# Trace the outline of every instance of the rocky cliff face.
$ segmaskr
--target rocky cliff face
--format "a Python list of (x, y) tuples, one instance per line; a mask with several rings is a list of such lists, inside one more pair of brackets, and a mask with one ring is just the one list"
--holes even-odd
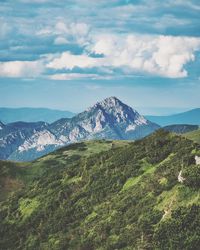
[(0, 131), (0, 159), (9, 159), (12, 153), (19, 150), (21, 145), (32, 136), (40, 131), (42, 131), (49, 125), (43, 122), (32, 123), (20, 122), (15, 122), (17, 123), (13, 123), (5, 125), (4, 125)]
[(0, 130), (2, 130), (3, 129), (5, 125), (0, 121)]
[[(24, 160), (31, 160), (43, 155), (59, 147), (75, 142), (92, 139), (117, 139), (132, 140), (139, 139), (153, 132), (160, 127), (156, 124), (152, 123), (139, 114), (138, 112), (125, 104), (115, 97), (110, 97), (98, 103), (72, 118), (61, 119), (51, 124), (42, 123), (26, 124), (17, 125), (17, 124), (8, 125), (1, 130), (0, 144), (0, 148), (4, 148), (5, 153), (0, 155), (1, 159)], [(11, 130), (5, 128), (11, 126)]]

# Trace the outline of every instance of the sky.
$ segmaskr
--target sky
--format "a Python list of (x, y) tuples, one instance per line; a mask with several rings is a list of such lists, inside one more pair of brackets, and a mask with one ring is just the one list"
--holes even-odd
[(109, 0), (23, 0), (1, 0), (0, 11), (0, 107), (44, 107), (79, 112), (99, 101), (109, 96), (115, 96), (144, 114), (169, 114), (200, 107), (200, 0)]

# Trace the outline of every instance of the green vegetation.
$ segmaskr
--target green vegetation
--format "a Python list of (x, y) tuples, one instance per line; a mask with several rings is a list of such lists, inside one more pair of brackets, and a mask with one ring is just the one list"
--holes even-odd
[(200, 143), (200, 129), (197, 130), (193, 131), (192, 131), (184, 134), (185, 137), (189, 139), (194, 141), (195, 142)]
[(8, 195), (13, 191), (15, 191), (23, 187), (24, 183), (23, 173), (22, 168), (23, 164), (16, 163), (7, 161), (0, 161), (0, 201), (1, 201), (7, 198)]
[(30, 216), (34, 211), (35, 210), (36, 210), (39, 205), (39, 202), (34, 198), (32, 199), (28, 198), (24, 198), (26, 199), (21, 198), (19, 201), (19, 210), (23, 218), (26, 218)]
[[(174, 135), (164, 131), (160, 130), (150, 136), (136, 142), (115, 141), (96, 141), (84, 142), (71, 145), (30, 163), (16, 164), (18, 163), (0, 162), (1, 186), (1, 192), (5, 191), (5, 180), (9, 178), (20, 184), (16, 190), (12, 188), (3, 196), (0, 205), (0, 249), (46, 249), (59, 250), (72, 249), (89, 250), (96, 249), (100, 250), (125, 249), (199, 249), (200, 241), (200, 195), (199, 188), (200, 181), (199, 166), (195, 164), (195, 156), (200, 150), (200, 146), (183, 137)], [(178, 175), (182, 170), (183, 183), (178, 182)]]

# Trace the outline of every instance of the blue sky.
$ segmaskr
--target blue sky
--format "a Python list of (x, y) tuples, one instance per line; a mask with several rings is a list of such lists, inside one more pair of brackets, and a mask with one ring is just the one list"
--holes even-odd
[(2, 0), (0, 8), (0, 106), (13, 107), (47, 107), (74, 111), (78, 112), (106, 97), (115, 95), (144, 114), (159, 114), (174, 113), (196, 107), (200, 107), (200, 2), (196, 0), (168, 0), (164, 1), (152, 0), (109, 0), (67, 0), (63, 1), (43, 0)]

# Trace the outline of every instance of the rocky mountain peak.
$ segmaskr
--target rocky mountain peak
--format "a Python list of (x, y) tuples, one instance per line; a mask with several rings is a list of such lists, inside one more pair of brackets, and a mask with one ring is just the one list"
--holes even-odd
[(121, 105), (123, 105), (123, 103), (117, 98), (113, 96), (111, 97), (109, 97), (100, 102), (96, 103), (104, 107), (111, 107), (109, 108), (114, 107)]
[[(14, 160), (18, 159), (23, 160), (31, 160), (36, 158), (64, 145), (82, 140), (97, 139), (126, 139), (133, 140), (141, 138), (151, 133), (160, 127), (159, 126), (148, 121), (134, 109), (120, 101), (117, 97), (112, 96), (107, 98), (100, 102), (98, 102), (87, 110), (77, 115), (70, 119), (68, 118), (61, 119), (51, 124), (42, 123), (27, 123), (19, 122), (7, 125), (10, 129), (5, 131), (1, 138), (4, 142), (1, 148), (0, 144), (0, 156), (5, 158)], [(10, 147), (10, 140), (12, 140), (12, 147)], [(14, 143), (16, 145), (14, 149), (12, 148)]]
[(135, 110), (129, 106), (120, 101), (119, 99), (114, 96), (111, 97), (109, 97), (100, 102), (98, 102), (92, 107), (87, 111), (96, 110), (103, 110), (103, 112), (107, 114), (112, 116), (114, 121), (115, 120), (118, 123), (124, 123), (131, 124), (136, 123), (137, 125), (146, 124), (147, 122), (148, 121)]
[(124, 104), (117, 98), (113, 96), (111, 97), (106, 98), (102, 101), (98, 102), (92, 106), (87, 109), (86, 111), (89, 111), (93, 109), (99, 108), (103, 109), (107, 109), (116, 108), (118, 106), (120, 106)]

